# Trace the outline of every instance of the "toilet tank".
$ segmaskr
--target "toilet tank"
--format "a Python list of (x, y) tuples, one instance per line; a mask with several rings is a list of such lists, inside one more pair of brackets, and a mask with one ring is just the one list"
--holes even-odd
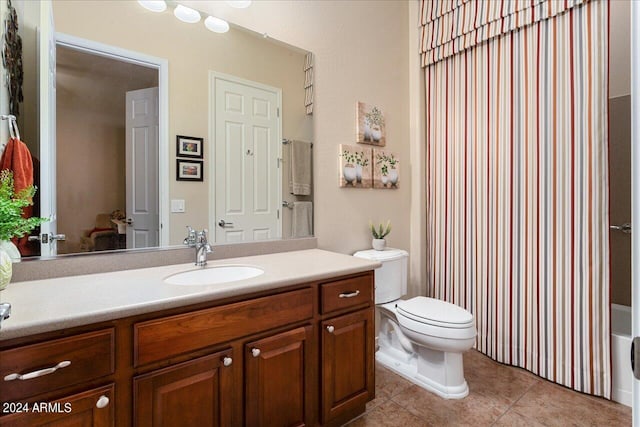
[(383, 251), (371, 250), (359, 251), (354, 254), (355, 257), (378, 261), (382, 263), (381, 267), (375, 270), (375, 304), (381, 304), (397, 300), (407, 293), (407, 276), (408, 252), (398, 249), (393, 249), (389, 248)]

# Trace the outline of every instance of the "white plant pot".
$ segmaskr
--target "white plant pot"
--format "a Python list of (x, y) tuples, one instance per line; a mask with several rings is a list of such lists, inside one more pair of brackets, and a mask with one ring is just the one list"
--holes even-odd
[(364, 141), (368, 141), (372, 140), (372, 134), (371, 129), (368, 123), (365, 120), (363, 128), (364, 137)]
[(381, 181), (384, 187), (385, 185), (385, 188), (387, 184), (389, 179), (388, 176), (384, 175), (381, 177)]
[(12, 261), (9, 255), (4, 251), (0, 250), (0, 291), (6, 288), (10, 282), (12, 277)]
[(386, 246), (386, 240), (384, 239), (374, 239), (376, 238), (372, 239), (372, 246), (374, 250), (380, 251), (384, 250)]
[(343, 175), (347, 184), (353, 184), (353, 183), (356, 179), (356, 169), (353, 165), (349, 164), (343, 167)]
[(372, 139), (376, 142), (378, 142), (380, 141), (382, 137), (382, 133), (381, 129), (378, 125), (374, 125), (374, 126), (371, 130), (371, 135)]
[(361, 183), (362, 179), (362, 166), (360, 165), (356, 165), (355, 170), (356, 168), (356, 179), (357, 183)]
[(11, 258), (12, 262), (20, 262), (21, 260), (21, 255), (18, 249), (15, 244), (11, 241), (0, 241), (0, 251), (4, 251)]
[(395, 186), (397, 184), (398, 180), (398, 173), (397, 169), (392, 169), (394, 168), (390, 169), (388, 177), (391, 184)]

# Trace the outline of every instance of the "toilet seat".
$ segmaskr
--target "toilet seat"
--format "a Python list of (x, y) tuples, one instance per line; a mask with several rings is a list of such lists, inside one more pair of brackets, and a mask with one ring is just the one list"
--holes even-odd
[(475, 326), (473, 316), (467, 311), (453, 304), (443, 301), (425, 297), (417, 297), (404, 301), (397, 301), (395, 304), (395, 313), (400, 326), (425, 337), (435, 337), (454, 340), (465, 340), (475, 338), (476, 334)]
[(409, 318), (417, 322), (438, 327), (449, 328), (456, 328), (460, 329), (474, 326), (474, 320), (473, 315), (466, 310), (456, 305), (437, 299), (420, 296), (408, 300), (398, 301), (396, 305), (398, 314)]

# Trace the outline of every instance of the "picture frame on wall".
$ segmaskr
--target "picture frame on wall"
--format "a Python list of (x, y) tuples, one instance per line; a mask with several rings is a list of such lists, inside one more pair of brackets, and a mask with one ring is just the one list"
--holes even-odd
[(344, 188), (372, 188), (372, 169), (371, 165), (372, 155), (372, 148), (352, 145), (339, 144), (339, 187)]
[(176, 137), (176, 149), (177, 157), (203, 158), (203, 138), (192, 137), (188, 136), (178, 135)]
[(393, 152), (381, 149), (373, 148), (373, 188), (378, 189), (398, 189), (400, 184), (399, 174), (400, 162), (397, 154)]
[(356, 106), (357, 120), (357, 131), (356, 142), (360, 144), (366, 144), (380, 147), (384, 147), (386, 144), (386, 140), (385, 119), (384, 112), (378, 107), (361, 102), (357, 102)]
[(179, 181), (186, 181), (203, 182), (203, 161), (196, 160), (176, 159), (176, 179)]

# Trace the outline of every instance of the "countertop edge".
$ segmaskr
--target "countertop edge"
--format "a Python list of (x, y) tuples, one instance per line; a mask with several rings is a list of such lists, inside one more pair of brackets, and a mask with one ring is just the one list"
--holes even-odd
[(0, 331), (0, 341), (6, 341), (31, 335), (39, 334), (105, 322), (128, 317), (150, 313), (158, 311), (203, 303), (281, 288), (343, 276), (355, 274), (373, 270), (381, 265), (378, 261), (368, 261), (364, 264), (360, 261), (360, 265), (351, 267), (331, 268), (324, 272), (298, 275), (280, 280), (274, 279), (265, 282), (247, 285), (240, 288), (223, 289), (218, 292), (211, 292), (177, 296), (167, 300), (110, 308), (98, 313), (83, 314), (55, 319), (39, 321), (32, 323), (25, 322), (21, 325), (13, 327), (5, 321), (3, 327)]

